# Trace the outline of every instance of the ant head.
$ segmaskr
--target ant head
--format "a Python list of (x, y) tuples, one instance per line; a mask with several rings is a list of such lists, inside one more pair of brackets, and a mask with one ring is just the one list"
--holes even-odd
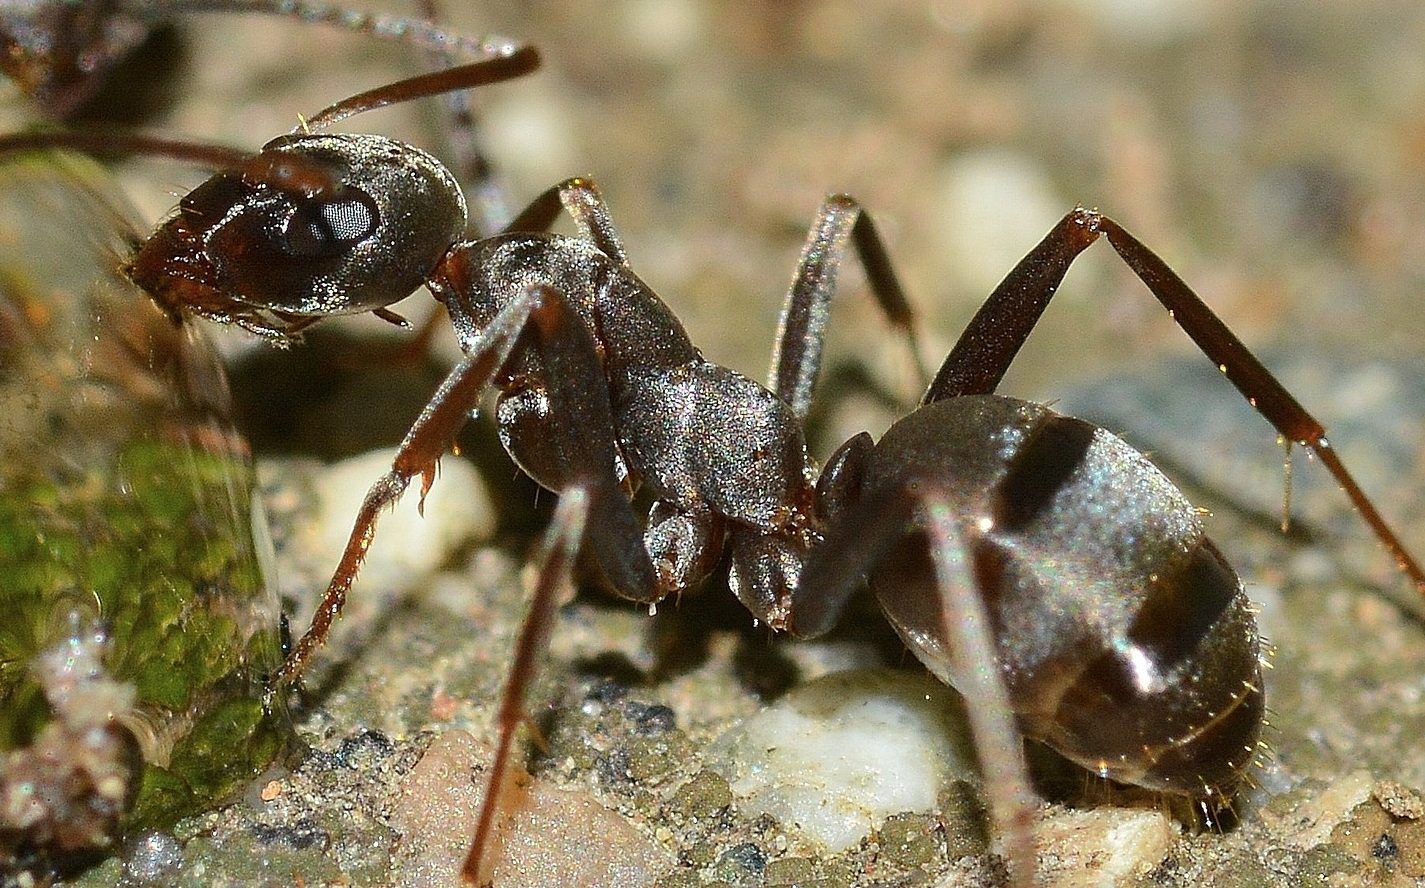
[(516, 78), (537, 69), (540, 57), (532, 47), (480, 43), (473, 46), (482, 59), (392, 83), (343, 99), (312, 116), (300, 131), (273, 140), (255, 155), (224, 147), (152, 137), (85, 131), (19, 133), (0, 136), (0, 153), (65, 148), (101, 155), (144, 155), (196, 162), (222, 170), (184, 198), (175, 212), (137, 250), (123, 270), (174, 319), (193, 314), (236, 324), (279, 341), (328, 315), (380, 311), (418, 288), (465, 226), (466, 205), (453, 175), (429, 154), (393, 139), (371, 135), (313, 133), (368, 110)]
[(420, 285), (465, 226), (466, 204), (454, 177), (439, 161), (417, 148), (379, 135), (297, 134), (279, 137), (240, 164), (209, 179), (184, 198), (177, 209), (135, 255), (128, 269), (131, 278), (174, 314), (191, 311), (279, 337), (328, 315), (373, 311), (407, 297)]
[[(195, 189), (137, 252), (125, 271), (174, 318), (189, 312), (241, 326), (279, 340), (326, 316), (379, 310), (409, 295), (420, 285), (465, 226), (466, 204), (452, 174), (427, 152), (381, 136), (314, 133), (344, 119), (380, 107), (518, 77), (538, 67), (538, 53), (527, 46), (480, 47), (486, 58), (382, 86), (344, 99), (313, 116), (301, 131), (272, 140), (257, 155), (233, 155), (226, 150), (140, 138), (127, 140), (124, 148), (144, 153), (216, 159), (224, 170)], [(22, 137), (0, 140), (0, 148), (91, 144), (91, 137)]]

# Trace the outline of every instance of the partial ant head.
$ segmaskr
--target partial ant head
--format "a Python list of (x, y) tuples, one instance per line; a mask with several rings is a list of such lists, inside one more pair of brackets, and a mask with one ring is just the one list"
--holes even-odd
[(317, 113), (291, 134), (274, 139), (255, 155), (220, 146), (95, 131), (37, 132), (0, 136), (0, 153), (61, 148), (101, 155), (149, 155), (195, 162), (221, 171), (187, 195), (126, 265), (128, 275), (174, 318), (190, 312), (280, 340), (326, 316), (371, 311), (392, 320), (384, 307), (413, 293), (465, 228), (466, 204), (456, 179), (438, 160), (420, 149), (380, 136), (313, 132), (371, 109), (519, 77), (539, 66), (538, 53), (530, 47), (494, 47), (489, 58), (397, 82), (352, 96)]
[(135, 51), (150, 34), (153, 24), (112, 3), (29, 2), (4, 4), (0, 12), (0, 71), (14, 82), (39, 111), (58, 120), (72, 118), (101, 88), (104, 78), (121, 59)]
[[(451, 59), (487, 57), (511, 50), (515, 42), (495, 35), (476, 38), (446, 30), (430, 19), (363, 11), (320, 0), (48, 0), (6, 0), (0, 3), (0, 72), (13, 81), (37, 113), (54, 120), (136, 120), (150, 110), (148, 103), (132, 101), (156, 93), (166, 97), (171, 77), (155, 76), (154, 63), (177, 62), (184, 53), (170, 26), (184, 16), (199, 14), (266, 15), (407, 44)], [(427, 4), (427, 15), (435, 16), (434, 4)]]
[(206, 316), (233, 321), (263, 333), (289, 333), (323, 316), (378, 310), (413, 293), (465, 227), (466, 205), (455, 178), (439, 161), (422, 150), (379, 135), (298, 134), (278, 137), (237, 167), (214, 176), (185, 197), (159, 230), (144, 243), (127, 267), (131, 278), (173, 313), (186, 307)]

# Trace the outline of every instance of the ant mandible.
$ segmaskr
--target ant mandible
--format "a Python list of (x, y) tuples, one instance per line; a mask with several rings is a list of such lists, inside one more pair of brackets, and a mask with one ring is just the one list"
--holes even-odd
[[(788, 295), (768, 387), (702, 358), (669, 308), (634, 274), (596, 185), (573, 178), (541, 194), (501, 235), (460, 241), (466, 207), (452, 176), (429, 154), (383, 137), (312, 132), (362, 110), (518, 76), (533, 66), (533, 50), (518, 52), (380, 88), (336, 104), (255, 154), (142, 138), (103, 143), (83, 134), (30, 134), (0, 140), (0, 151), (53, 146), (180, 157), (223, 169), (191, 193), (127, 263), (125, 271), (177, 320), (189, 313), (229, 322), (282, 342), (326, 316), (369, 311), (396, 322), (388, 307), (424, 283), (446, 307), (464, 354), (415, 421), (387, 474), (371, 486), (314, 620), (272, 683), (294, 682), (327, 635), (371, 543), (379, 515), (418, 478), (424, 498), (441, 458), (488, 386), (500, 390), (496, 417), (502, 443), (524, 472), (561, 496), (500, 706), (496, 757), (463, 877), (478, 881), (525, 696), (577, 553), (587, 546), (606, 584), (624, 598), (650, 606), (701, 581), (727, 552), (730, 588), (758, 620), (805, 638), (827, 631), (865, 578), (889, 620), (924, 665), (965, 694), (991, 811), (1006, 837), (1011, 879), (1022, 887), (1034, 882), (1033, 808), (1019, 738), (1032, 737), (1105, 777), (1193, 799), (1206, 810), (1231, 798), (1256, 752), (1264, 705), (1257, 629), (1240, 580), (1208, 537), (1188, 500), (1143, 456), (1104, 429), (993, 392), (1077, 255), (1103, 236), (1193, 340), (1284, 438), (1312, 449), (1422, 594), (1425, 574), (1347, 471), (1314, 419), (1163, 261), (1111, 219), (1080, 207), (1069, 213), (996, 288), (945, 360), (918, 407), (875, 441), (863, 432), (839, 447), (818, 473), (807, 452), (802, 425), (815, 390), (830, 299), (848, 248), (858, 255), (880, 308), (914, 348), (912, 314), (870, 217), (846, 195), (828, 198), (812, 226)], [(632, 509), (631, 493), (646, 485), (654, 497), (646, 523)], [(574, 218), (579, 237), (548, 233), (561, 208)]]

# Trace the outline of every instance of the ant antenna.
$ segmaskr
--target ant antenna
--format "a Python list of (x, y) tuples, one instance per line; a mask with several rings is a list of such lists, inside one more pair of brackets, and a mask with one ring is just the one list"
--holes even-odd
[(0, 156), (21, 152), (56, 149), (77, 151), (94, 157), (114, 157), (147, 156), (164, 157), (216, 170), (236, 167), (251, 158), (253, 152), (224, 145), (178, 140), (142, 134), (80, 129), (82, 130), (26, 132), (0, 136)]
[[(0, 136), (0, 155), (29, 151), (52, 149), (75, 150), (92, 156), (113, 157), (145, 156), (164, 157), (216, 170), (237, 168), (253, 158), (253, 152), (221, 145), (172, 139), (135, 133), (89, 130), (71, 130), (18, 133)], [(539, 54), (531, 47), (517, 47), (490, 58), (397, 82), (352, 96), (326, 108), (294, 131), (301, 132), (322, 128), (360, 113), (393, 104), (512, 79), (535, 70), (539, 64)]]
[(427, 74), (416, 76), (357, 94), (327, 107), (294, 129), (294, 133), (323, 129), (355, 115), (390, 105), (513, 79), (536, 70), (541, 62), (537, 50), (528, 46), (508, 47), (493, 57)]
[(519, 47), (519, 42), (496, 34), (476, 38), (446, 30), (431, 20), (366, 12), (314, 0), (170, 0), (160, 5), (150, 1), (125, 4), (138, 7), (131, 12), (140, 16), (151, 7), (156, 7), (152, 12), (167, 18), (177, 13), (200, 13), (265, 14), (298, 19), (305, 22), (329, 25), (380, 39), (399, 41), (422, 49), (477, 58), (486, 58), (511, 54)]

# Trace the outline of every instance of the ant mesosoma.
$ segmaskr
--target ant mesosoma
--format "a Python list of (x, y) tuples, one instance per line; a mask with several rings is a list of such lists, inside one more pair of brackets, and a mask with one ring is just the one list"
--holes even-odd
[[(1076, 255), (1103, 236), (1193, 340), (1286, 440), (1312, 449), (1422, 594), (1425, 574), (1348, 473), (1318, 424), (1164, 262), (1110, 218), (1082, 208), (1070, 212), (995, 289), (944, 361), (918, 407), (875, 441), (862, 432), (838, 448), (818, 473), (808, 455), (802, 427), (817, 381), (829, 304), (848, 248), (858, 254), (879, 307), (914, 349), (912, 314), (870, 217), (846, 195), (827, 199), (809, 233), (787, 298), (767, 387), (701, 357), (668, 307), (634, 274), (599, 192), (589, 180), (571, 179), (543, 193), (499, 236), (460, 241), (466, 206), (451, 174), (421, 150), (383, 137), (316, 132), (365, 109), (514, 77), (532, 66), (532, 49), (392, 84), (337, 103), (254, 154), (138, 137), (100, 142), (86, 135), (26, 134), (0, 140), (0, 150), (64, 147), (174, 157), (218, 167), (135, 252), (124, 271), (175, 319), (192, 314), (232, 323), (281, 342), (330, 315), (368, 311), (398, 321), (387, 308), (424, 283), (445, 306), (465, 354), (412, 425), (388, 473), (371, 486), (315, 618), (272, 684), (294, 682), (327, 635), (373, 539), (378, 516), (418, 477), (424, 497), (454, 436), (491, 385), (500, 391), (495, 417), (503, 444), (522, 470), (561, 497), (499, 710), (499, 739), (484, 804), (462, 875), (477, 881), (531, 676), (577, 553), (586, 547), (609, 588), (647, 607), (700, 582), (727, 553), (730, 588), (758, 621), (803, 637), (830, 630), (851, 594), (868, 578), (887, 617), (919, 660), (966, 695), (990, 808), (1005, 837), (1012, 881), (1024, 887), (1034, 881), (1033, 807), (1019, 737), (1035, 737), (1098, 775), (1192, 799), (1207, 811), (1231, 798), (1256, 752), (1264, 705), (1257, 629), (1241, 581), (1209, 539), (1190, 503), (1148, 459), (1103, 429), (994, 392)], [(561, 208), (574, 218), (579, 237), (548, 233)], [(653, 493), (646, 522), (630, 503), (639, 487)]]

